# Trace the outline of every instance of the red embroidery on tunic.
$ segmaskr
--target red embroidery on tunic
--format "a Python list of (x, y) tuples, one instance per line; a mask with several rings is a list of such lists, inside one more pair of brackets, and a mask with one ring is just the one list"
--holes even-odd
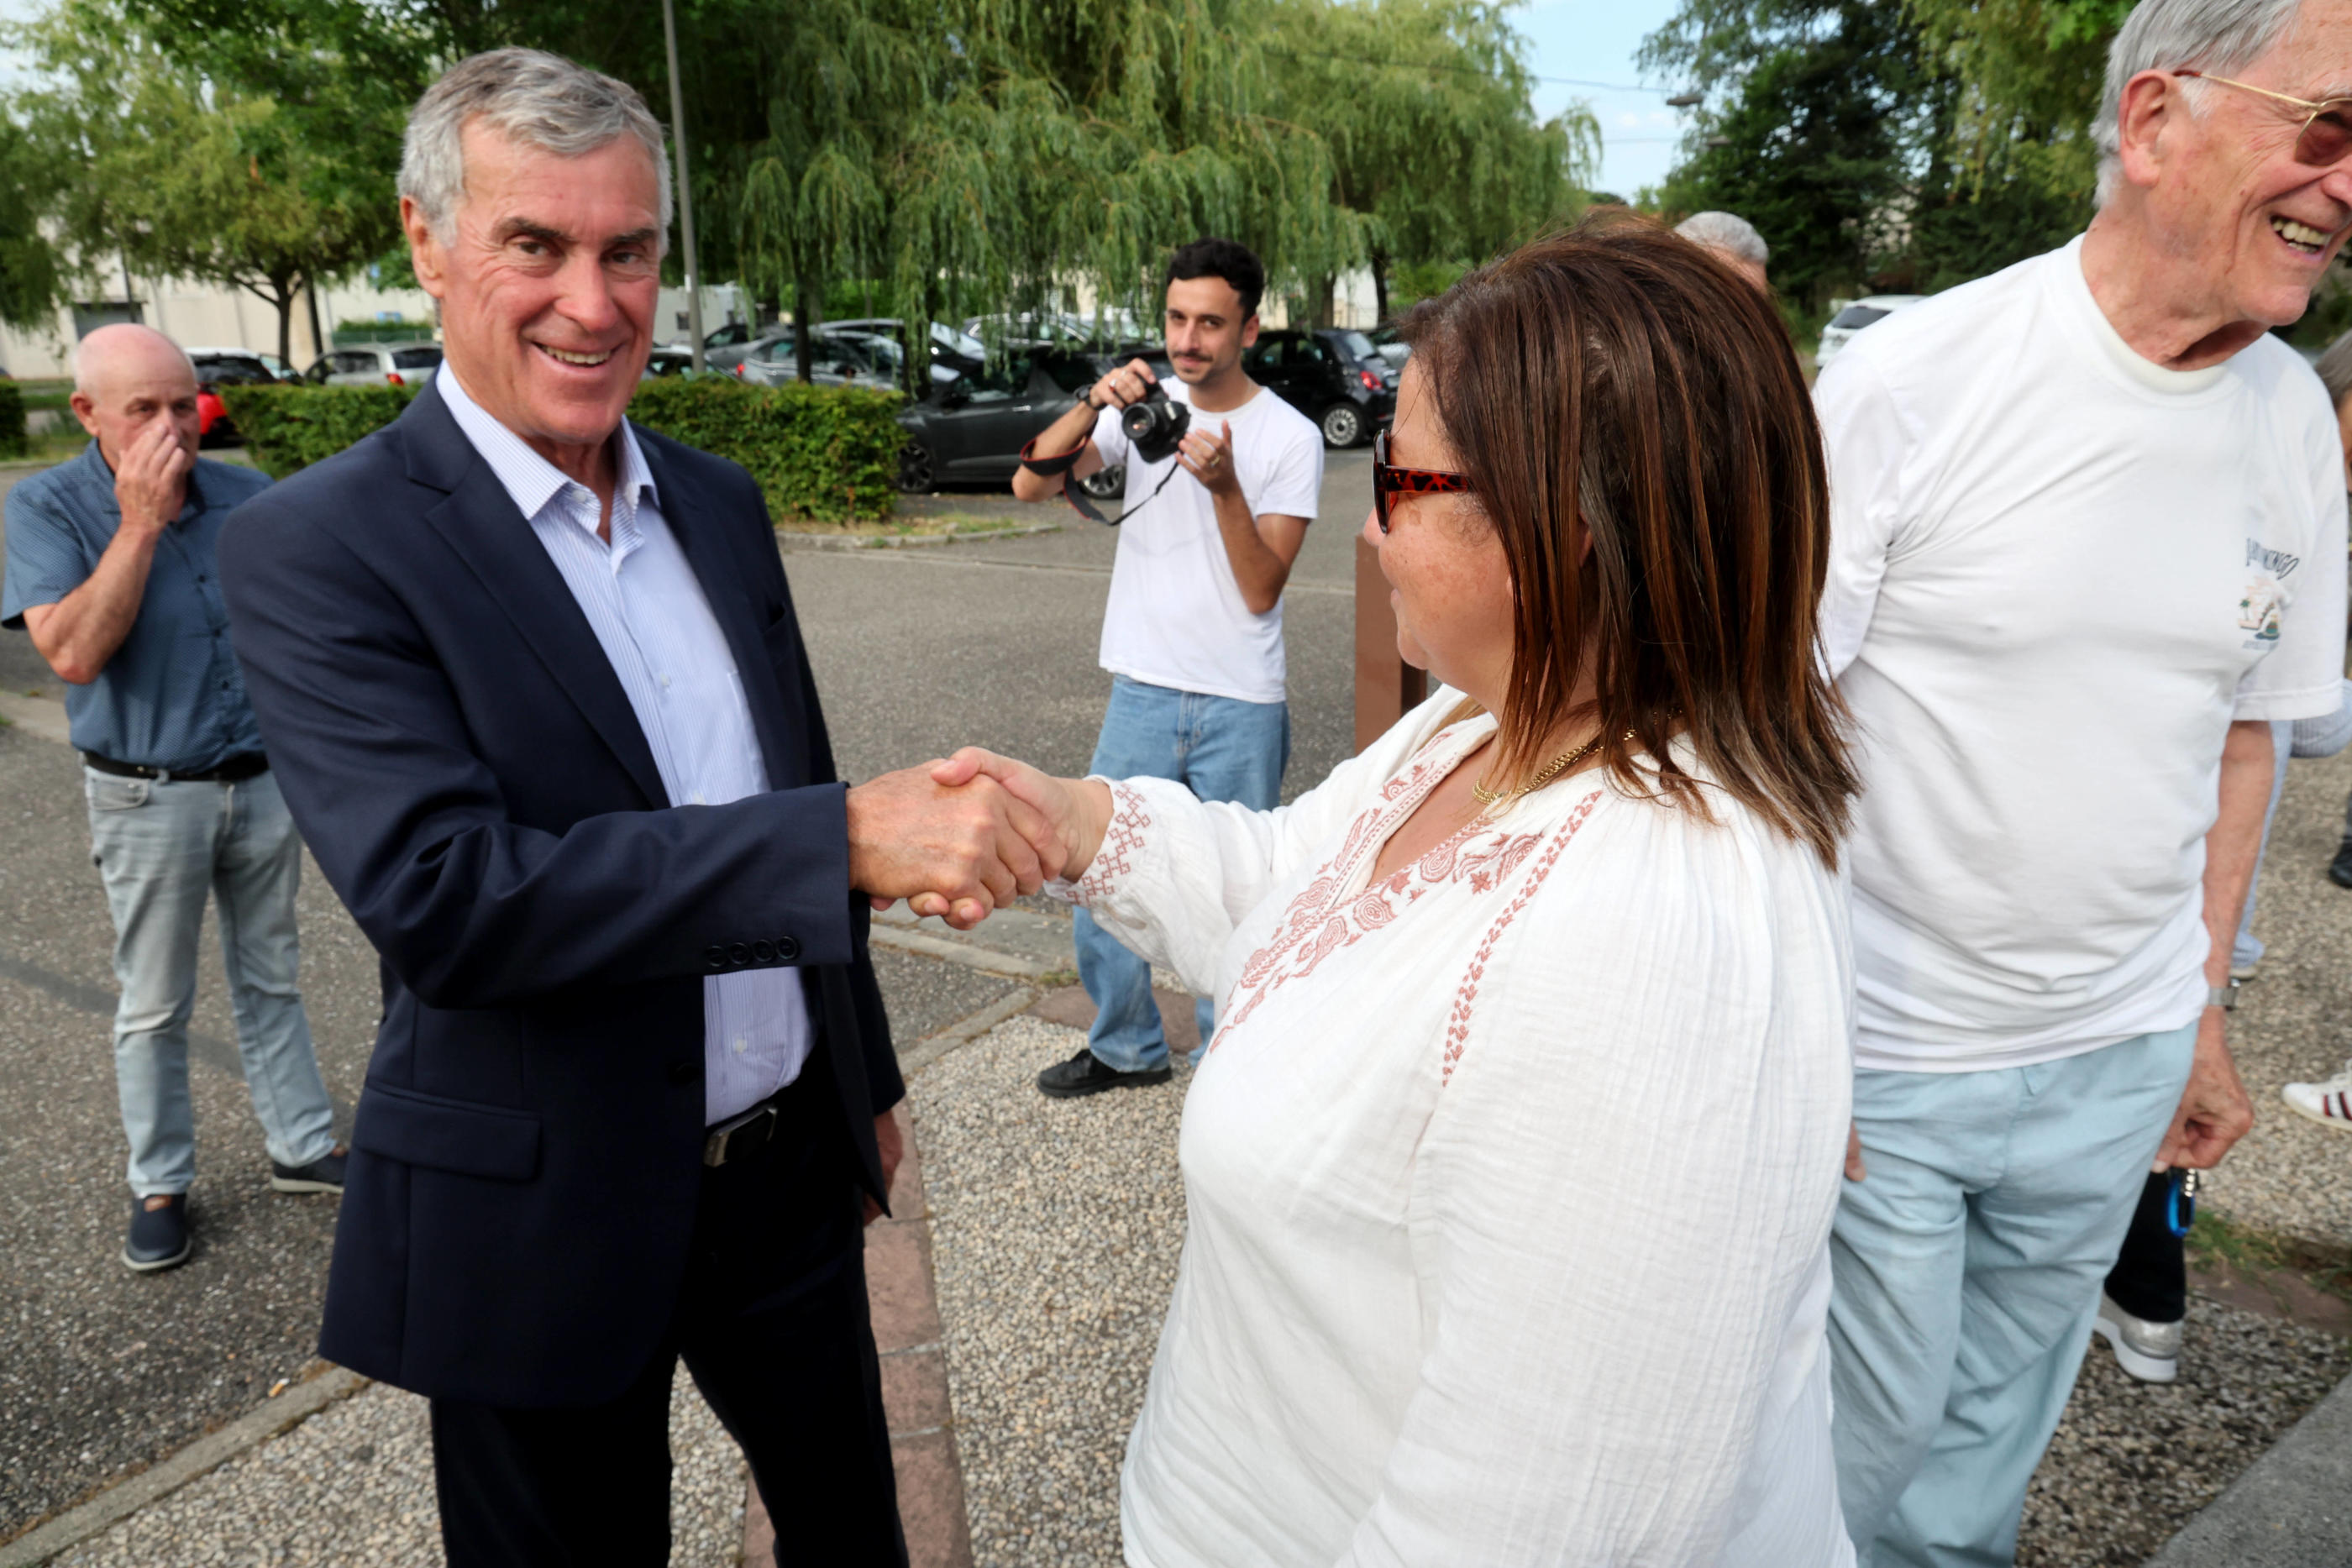
[(1109, 783), (1115, 808), (1103, 841), (1076, 889), (1076, 902), (1088, 903), (1107, 895), (1115, 881), (1133, 870), (1132, 855), (1143, 846), (1145, 831), (1152, 825), (1139, 793), (1122, 781)]
[[(1441, 1088), (1447, 1083), (1464, 1051), (1481, 979), (1498, 939), (1543, 883), (1562, 852), (1597, 804), (1601, 792), (1596, 789), (1578, 804), (1519, 889), (1486, 933), (1464, 976), (1450, 1013), (1441, 1074)], [(1515, 857), (1507, 852), (1501, 858), (1504, 874), (1526, 857), (1523, 850)], [(1473, 877), (1475, 891), (1487, 891)]]

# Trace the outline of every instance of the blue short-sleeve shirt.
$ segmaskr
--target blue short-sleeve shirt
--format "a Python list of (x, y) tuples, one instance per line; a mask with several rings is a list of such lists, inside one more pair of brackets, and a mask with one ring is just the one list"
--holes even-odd
[[(68, 688), (66, 700), (73, 745), (116, 760), (186, 772), (205, 771), (233, 756), (262, 750), (260, 735), (227, 634), (227, 615), (215, 565), (215, 544), (229, 513), (268, 486), (268, 477), (243, 467), (200, 459), (193, 468), (184, 510), (157, 543), (137, 618), (123, 643), (93, 683)], [(5, 496), (5, 574), (0, 584), (0, 625), (22, 629), (26, 609), (60, 601), (92, 575), (121, 523), (113, 475), (94, 440), (79, 457), (18, 483)]]

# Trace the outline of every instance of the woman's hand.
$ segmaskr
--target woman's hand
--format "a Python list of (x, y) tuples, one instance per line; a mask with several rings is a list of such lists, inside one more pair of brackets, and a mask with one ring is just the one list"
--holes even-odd
[[(1062, 852), (1059, 876), (1072, 882), (1081, 876), (1097, 853), (1108, 825), (1112, 806), (1108, 788), (1093, 780), (1059, 779), (1019, 761), (976, 747), (967, 747), (930, 767), (931, 780), (944, 788), (958, 788), (984, 774), (1044, 819), (1047, 832), (1057, 840)], [(908, 900), (908, 907), (918, 915), (946, 915), (945, 901), (935, 894), (923, 894)]]

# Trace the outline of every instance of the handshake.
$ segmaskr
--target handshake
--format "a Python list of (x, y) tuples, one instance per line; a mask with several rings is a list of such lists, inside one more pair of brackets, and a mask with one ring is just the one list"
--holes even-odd
[(879, 910), (902, 898), (918, 915), (938, 915), (958, 930), (968, 930), (1022, 894), (1034, 893), (1049, 880), (1077, 878), (1093, 861), (1112, 812), (1108, 789), (1097, 782), (1057, 778), (977, 747), (966, 747), (949, 758), (879, 776), (847, 791), (849, 883)]

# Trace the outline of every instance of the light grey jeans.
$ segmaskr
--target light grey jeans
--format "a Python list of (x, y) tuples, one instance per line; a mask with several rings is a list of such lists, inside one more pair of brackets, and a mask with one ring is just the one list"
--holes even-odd
[(117, 936), (113, 967), (121, 990), (113, 1033), (120, 1107), (129, 1145), (128, 1182), (139, 1197), (185, 1192), (194, 1175), (194, 1124), (188, 1080), (188, 1026), (194, 1005), (198, 935), (208, 895), (217, 902), (221, 943), (247, 1083), (272, 1160), (300, 1166), (333, 1149), (332, 1115), (297, 984), (296, 900), (301, 846), (271, 773), (234, 784), (135, 779), (84, 770), (94, 860), (100, 870)]

